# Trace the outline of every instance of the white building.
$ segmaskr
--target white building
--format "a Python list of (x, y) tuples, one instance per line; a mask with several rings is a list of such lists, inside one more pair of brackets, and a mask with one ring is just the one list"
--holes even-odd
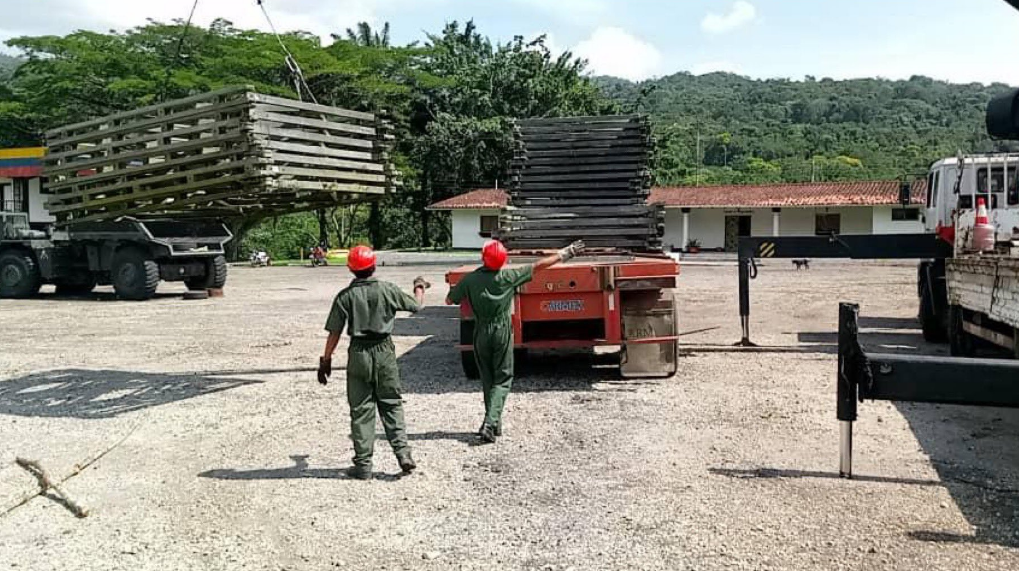
[(45, 147), (0, 149), (0, 212), (23, 212), (28, 214), (30, 222), (34, 224), (44, 224), (54, 220), (45, 207), (45, 197), (42, 191), (42, 158), (45, 154)]
[[(664, 244), (668, 250), (681, 250), (694, 245), (703, 250), (735, 251), (739, 236), (790, 236), (828, 234), (879, 234), (924, 232), (920, 214), (926, 191), (924, 180), (912, 184), (908, 206), (901, 206), (900, 181), (863, 181), (707, 187), (655, 187), (648, 200), (666, 208)], [(506, 205), (509, 196), (502, 190), (480, 189), (445, 200), (428, 207), (433, 210), (450, 210), (452, 223), (452, 243), (454, 248), (478, 248), (497, 226), (499, 210)]]

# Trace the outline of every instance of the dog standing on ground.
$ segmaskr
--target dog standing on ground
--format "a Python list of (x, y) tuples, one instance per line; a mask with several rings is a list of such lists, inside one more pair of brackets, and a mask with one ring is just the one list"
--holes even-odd
[(795, 266), (797, 271), (803, 269), (810, 270), (810, 261), (807, 259), (793, 259), (792, 262)]

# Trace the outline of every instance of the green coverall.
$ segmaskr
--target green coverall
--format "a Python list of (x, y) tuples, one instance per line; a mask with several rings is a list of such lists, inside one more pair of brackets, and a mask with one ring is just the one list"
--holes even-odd
[(486, 412), (484, 424), (501, 432), (501, 419), (507, 397), (511, 389), (514, 369), (513, 354), (513, 334), (511, 322), (511, 310), (516, 289), (533, 279), (533, 267), (528, 265), (520, 268), (493, 270), (482, 267), (466, 275), (448, 294), (449, 302), (459, 305), (464, 298), (469, 300), (475, 319), (473, 347), (481, 378)]
[(378, 407), (386, 435), (397, 458), (401, 460), (410, 454), (405, 428), (399, 372), (394, 345), (391, 339), (396, 311), (417, 312), (420, 308), (416, 300), (394, 284), (372, 278), (354, 280), (336, 296), (325, 327), (330, 333), (342, 333), (346, 326), (350, 339), (346, 371), (348, 400), (351, 418), (351, 435), (355, 452), (354, 465), (371, 467), (375, 435), (375, 408)]

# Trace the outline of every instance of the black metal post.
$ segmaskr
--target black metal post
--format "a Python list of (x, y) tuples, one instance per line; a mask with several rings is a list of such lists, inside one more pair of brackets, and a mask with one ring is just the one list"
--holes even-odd
[(857, 400), (858, 390), (856, 373), (858, 365), (856, 361), (858, 344), (858, 322), (859, 304), (839, 303), (837, 402), (837, 416), (840, 426), (840, 477), (852, 478), (852, 447), (853, 423), (857, 418)]
[(750, 307), (750, 298), (749, 285), (751, 265), (753, 263), (751, 258), (745, 258), (741, 255), (738, 262), (739, 282), (739, 310), (742, 333), (741, 341), (736, 345), (746, 347), (752, 347), (756, 345), (750, 341), (749, 323)]

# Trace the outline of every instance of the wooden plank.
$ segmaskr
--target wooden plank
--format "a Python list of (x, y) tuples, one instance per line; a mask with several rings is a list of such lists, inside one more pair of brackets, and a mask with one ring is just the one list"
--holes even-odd
[[(139, 166), (119, 166), (125, 162), (162, 156), (209, 147), (214, 148), (222, 147), (222, 143), (234, 142), (240, 144), (247, 142), (242, 133), (238, 130), (210, 137), (198, 138), (170, 144), (151, 147), (141, 150), (126, 152), (81, 162), (64, 162), (60, 164), (44, 167), (44, 176), (51, 177), (95, 168), (115, 166), (113, 172), (124, 171), (135, 171)], [(166, 163), (147, 163), (151, 165), (161, 165)], [(95, 175), (84, 175), (86, 177)], [(71, 177), (75, 179), (80, 177)]]
[(632, 206), (608, 206), (604, 207), (594, 206), (586, 206), (557, 209), (533, 208), (509, 206), (503, 210), (504, 215), (519, 216), (532, 219), (555, 218), (566, 216), (597, 216), (609, 211), (613, 212), (616, 216), (631, 216), (644, 215), (650, 213), (656, 213), (656, 209), (652, 206), (642, 205), (634, 205)]
[[(230, 163), (229, 170), (219, 166), (180, 172), (144, 180), (131, 187), (147, 186), (180, 179), (185, 179), (185, 184), (163, 187), (146, 191), (138, 189), (131, 193), (93, 199), (88, 197), (98, 194), (108, 193), (106, 189), (81, 194), (71, 197), (65, 197), (61, 200), (48, 202), (46, 207), (54, 214), (76, 210), (87, 209), (124, 202), (144, 202), (158, 197), (176, 194), (193, 189), (195, 184), (211, 189), (221, 185), (231, 177), (221, 176), (190, 182), (196, 176), (207, 175), (228, 170), (235, 173), (239, 170), (250, 170), (245, 176), (254, 179), (260, 177), (260, 171), (254, 170), (262, 161), (256, 157)], [(73, 198), (85, 201), (73, 204), (68, 201)]]
[(330, 131), (335, 131), (352, 134), (358, 134), (370, 137), (374, 137), (376, 133), (374, 127), (367, 127), (345, 123), (335, 122), (318, 119), (312, 119), (299, 116), (289, 115), (269, 112), (253, 111), (249, 113), (250, 118), (255, 121), (265, 121), (290, 126), (296, 125), (313, 129), (320, 129)]
[(646, 155), (648, 151), (647, 147), (643, 145), (631, 145), (608, 148), (560, 149), (529, 149), (518, 151), (517, 156), (526, 157), (530, 160), (537, 159), (557, 159), (579, 157), (607, 157), (620, 156), (626, 154), (641, 154)]
[(323, 169), (314, 169), (286, 166), (274, 166), (272, 168), (274, 172), (284, 176), (306, 177), (316, 179), (342, 180), (351, 181), (370, 182), (385, 183), (387, 179), (386, 175), (375, 174), (359, 173), (347, 171), (338, 171)]
[(318, 133), (278, 127), (274, 127), (266, 123), (257, 123), (249, 127), (253, 133), (267, 137), (273, 140), (294, 139), (322, 143), (342, 147), (347, 147), (367, 149), (374, 149), (376, 145), (375, 141), (367, 139), (358, 139), (322, 134)]
[(101, 143), (113, 137), (161, 126), (170, 126), (169, 133), (178, 125), (188, 121), (192, 122), (204, 118), (212, 117), (221, 118), (226, 114), (240, 112), (246, 108), (247, 102), (242, 99), (224, 106), (207, 106), (178, 114), (161, 117), (155, 117), (134, 123), (127, 123), (114, 127), (84, 133), (61, 139), (50, 140), (50, 147), (59, 147), (91, 141), (97, 141)]
[(45, 135), (47, 139), (58, 138), (59, 133), (71, 131), (77, 131), (88, 128), (100, 126), (107, 123), (155, 112), (171, 108), (181, 107), (235, 94), (239, 94), (248, 91), (253, 88), (245, 86), (231, 86), (220, 89), (192, 96), (155, 104), (80, 122), (62, 126), (46, 131)]
[(540, 239), (546, 237), (557, 237), (570, 236), (618, 237), (622, 239), (628, 237), (641, 237), (652, 235), (651, 229), (644, 227), (625, 227), (570, 229), (571, 228), (520, 230), (514, 229), (506, 232), (507, 235), (525, 239)]
[(647, 117), (639, 114), (622, 114), (618, 115), (582, 116), (560, 117), (540, 117), (519, 119), (514, 122), (522, 126), (528, 126), (570, 124), (576, 123), (585, 124), (591, 124), (640, 121), (647, 121)]
[(616, 205), (616, 206), (645, 204), (643, 198), (590, 198), (574, 199), (564, 198), (542, 199), (534, 199), (524, 198), (511, 201), (514, 206), (525, 207), (533, 207), (554, 208), (576, 206), (601, 206)]
[(257, 103), (263, 103), (281, 106), (294, 109), (341, 117), (369, 122), (376, 122), (376, 116), (371, 113), (354, 111), (341, 108), (311, 103), (267, 95), (255, 92), (249, 92), (247, 96), (250, 101)]
[(338, 149), (321, 146), (306, 145), (273, 140), (269, 140), (261, 144), (267, 149), (290, 152), (309, 155), (324, 156), (347, 159), (370, 161), (374, 158), (372, 153), (366, 152)]
[(204, 123), (191, 127), (173, 130), (168, 132), (162, 131), (132, 138), (118, 140), (64, 152), (48, 153), (45, 158), (46, 162), (57, 162), (78, 156), (113, 152), (120, 148), (143, 144), (168, 138), (181, 138), (204, 132), (225, 129), (239, 128), (241, 124), (241, 119), (236, 117), (229, 119)]
[(376, 163), (361, 162), (306, 155), (302, 155), (283, 153), (273, 153), (268, 156), (274, 164), (291, 163), (295, 163), (303, 165), (312, 165), (329, 167), (337, 169), (346, 169), (354, 171), (377, 172), (382, 172), (384, 169), (383, 165)]
[(347, 184), (322, 181), (290, 180), (281, 180), (277, 182), (277, 187), (281, 189), (294, 189), (333, 192), (355, 192), (377, 194), (381, 194), (387, 192), (385, 187), (351, 184)]
[[(619, 222), (624, 219), (602, 218), (582, 218), (570, 220), (528, 220), (524, 221), (514, 220), (500, 221), (500, 227), (515, 229), (559, 229), (568, 228), (572, 229), (587, 228), (606, 228), (631, 227), (627, 225), (622, 227)], [(649, 228), (652, 221), (650, 219), (632, 218), (642, 224), (636, 223), (632, 226), (639, 231), (645, 231)]]
[(94, 184), (116, 178), (128, 177), (134, 180), (140, 179), (140, 175), (150, 174), (196, 163), (204, 163), (229, 157), (248, 151), (247, 145), (239, 144), (232, 148), (212, 153), (200, 153), (196, 152), (187, 156), (174, 159), (161, 163), (156, 163), (105, 172), (100, 172), (90, 175), (49, 182), (46, 188), (59, 194), (63, 194), (62, 189)]
[[(212, 196), (204, 195), (197, 197), (193, 196), (186, 199), (176, 200), (170, 204), (160, 204), (147, 205), (132, 209), (132, 215), (157, 211), (172, 212), (180, 207), (207, 203), (224, 200), (231, 197), (247, 194), (249, 190), (238, 190), (230, 192), (218, 194)], [(103, 220), (124, 215), (121, 211), (108, 213), (91, 214), (81, 218), (73, 218), (74, 223), (98, 220)], [(223, 182), (238, 182), (246, 179), (246, 174), (225, 178)]]
[(523, 168), (548, 167), (558, 168), (566, 166), (584, 167), (605, 164), (647, 164), (650, 158), (644, 151), (626, 154), (617, 153), (606, 156), (592, 156), (546, 157), (542, 158), (530, 157), (525, 153), (516, 155), (513, 160), (513, 165)]
[(527, 171), (512, 176), (513, 180), (519, 180), (521, 185), (526, 185), (548, 183), (573, 183), (602, 182), (608, 183), (613, 181), (627, 183), (632, 180), (648, 177), (651, 173), (647, 171), (640, 171), (634, 172), (628, 171), (617, 171), (561, 174), (545, 174)]
[(514, 175), (525, 176), (534, 175), (538, 176), (560, 174), (580, 174), (604, 172), (629, 172), (638, 173), (648, 170), (647, 161), (637, 160), (620, 162), (604, 161), (592, 164), (570, 164), (566, 161), (558, 162), (550, 165), (530, 164), (525, 161), (516, 161), (510, 166)]

